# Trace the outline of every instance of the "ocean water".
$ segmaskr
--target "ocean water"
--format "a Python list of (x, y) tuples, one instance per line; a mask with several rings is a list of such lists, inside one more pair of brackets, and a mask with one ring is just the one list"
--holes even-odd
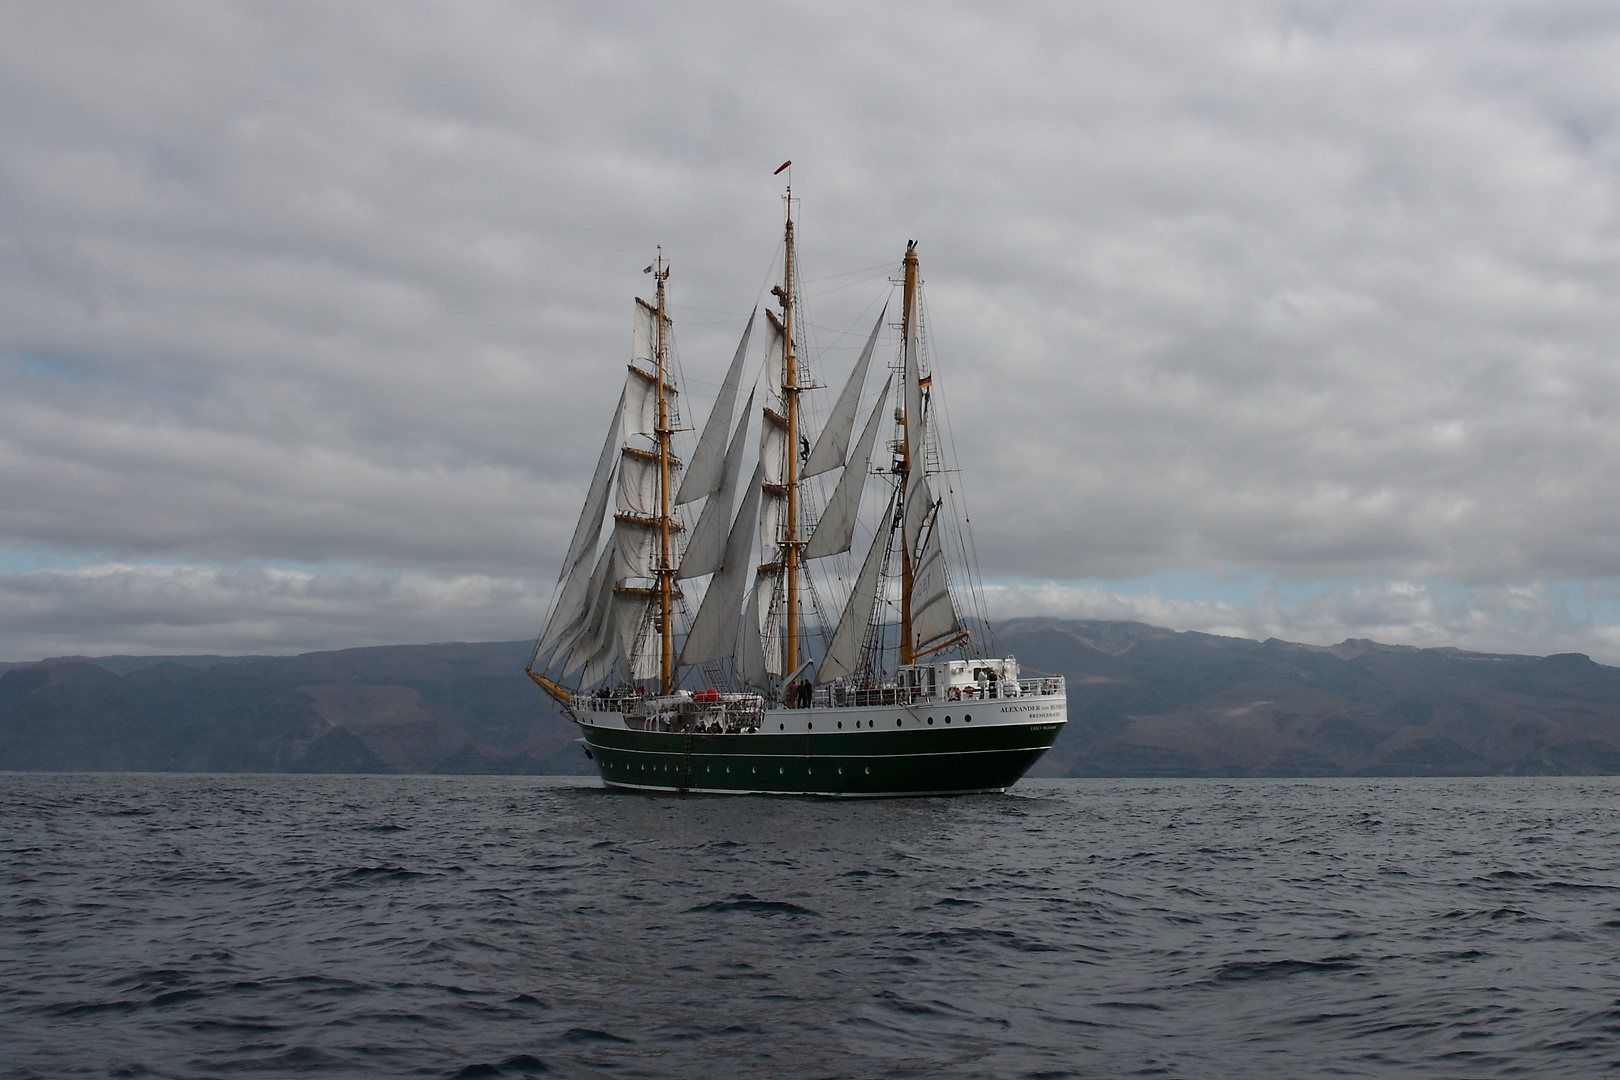
[(616, 794), (583, 779), (3, 774), (0, 789), (0, 1077), (1126, 1077), (1591, 1077), (1620, 1070), (1620, 779), (1025, 781), (1009, 796), (862, 802)]

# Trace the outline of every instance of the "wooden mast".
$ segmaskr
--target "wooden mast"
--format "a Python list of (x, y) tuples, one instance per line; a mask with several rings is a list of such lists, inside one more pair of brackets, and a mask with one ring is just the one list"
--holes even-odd
[(670, 482), (670, 444), (671, 430), (665, 393), (666, 346), (665, 335), (665, 282), (669, 272), (663, 263), (660, 249), (655, 263), (656, 289), (656, 386), (658, 419), (656, 429), (660, 475), (660, 504), (659, 525), (661, 550), (658, 576), (659, 582), (661, 658), (660, 663), (661, 693), (667, 695), (673, 692), (676, 673), (674, 659), (672, 625), (672, 597), (675, 572), (671, 551)]
[[(906, 666), (915, 662), (912, 627), (912, 598), (915, 570), (909, 545), (905, 541), (904, 517), (907, 493), (914, 461), (920, 466), (923, 457), (921, 446), (914, 448), (910, 445), (910, 432), (915, 427), (921, 437), (920, 418), (905, 416), (902, 428), (901, 443), (902, 470), (899, 503), (902, 509), (901, 546), (902, 550), (901, 581), (901, 620), (900, 663)], [(912, 337), (916, 332), (916, 295), (918, 264), (914, 242), (909, 242), (904, 258), (903, 348), (908, 354), (916, 347)], [(911, 388), (904, 383), (913, 376), (910, 365), (904, 364), (901, 397), (903, 404), (911, 400)]]
[(785, 581), (785, 619), (783, 647), (783, 672), (792, 674), (799, 665), (798, 621), (798, 569), (802, 544), (798, 536), (798, 398), (800, 390), (797, 383), (794, 349), (793, 302), (794, 234), (792, 214), (791, 182), (786, 195), (787, 209), (783, 285), (773, 288), (782, 310), (783, 356), (783, 376), (782, 393), (786, 414), (786, 460), (785, 464), (786, 512), (785, 532), (781, 540)]

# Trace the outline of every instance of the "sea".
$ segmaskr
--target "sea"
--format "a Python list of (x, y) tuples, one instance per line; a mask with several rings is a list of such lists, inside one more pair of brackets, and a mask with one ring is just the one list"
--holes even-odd
[(1133, 780), (1026, 780), (1004, 796), (865, 801), (614, 793), (585, 778), (0, 773), (0, 1077), (790, 1077), (794, 1078), (1345, 1077), (1595, 1077), (1620, 1070), (1620, 778)]

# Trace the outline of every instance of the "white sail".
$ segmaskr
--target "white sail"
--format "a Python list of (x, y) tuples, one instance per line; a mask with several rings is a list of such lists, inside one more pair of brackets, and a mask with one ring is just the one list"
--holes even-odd
[(635, 316), (633, 326), (632, 360), (656, 364), (657, 331), (656, 326), (656, 309), (638, 297), (636, 301)]
[(606, 634), (606, 639), (598, 650), (585, 664), (580, 681), (580, 686), (588, 686), (601, 681), (612, 672), (614, 659), (617, 654), (616, 642), (612, 634)]
[(888, 530), (879, 530), (874, 538), (814, 680), (819, 685), (852, 673), (857, 668), (879, 588), (884, 553), (888, 538)]
[(766, 410), (762, 427), (760, 445), (760, 461), (764, 465), (763, 482), (772, 485), (782, 485), (786, 483), (787, 465), (787, 432), (785, 421), (773, 411)]
[(782, 386), (785, 381), (785, 357), (784, 326), (774, 313), (767, 311), (767, 337), (764, 370), (764, 383), (773, 395), (780, 395)]
[(845, 464), (850, 441), (868, 368), (886, 311), (886, 306), (874, 326), (865, 347), (852, 371), (826, 424), (816, 442), (801, 472), (803, 479), (819, 475)]
[(738, 630), (738, 609), (742, 602), (753, 553), (753, 539), (761, 492), (761, 467), (757, 467), (727, 540), (722, 566), (712, 581), (682, 650), (680, 661), (681, 665), (702, 664), (733, 654)]
[(714, 573), (722, 565), (727, 533), (742, 461), (745, 456), (745, 440), (750, 421), (754, 397), (752, 392), (726, 452), (719, 487), (711, 492), (692, 531), (676, 577), (683, 579)]
[(645, 517), (657, 516), (660, 511), (659, 488), (659, 463), (657, 458), (630, 448), (624, 448), (619, 469), (616, 504), (618, 511)]
[(757, 572), (754, 584), (744, 608), (735, 660), (739, 677), (745, 685), (761, 689), (768, 688), (769, 674), (765, 657), (762, 630), (774, 582), (774, 574)]
[(922, 533), (935, 506), (935, 502), (926, 479), (926, 475), (919, 465), (914, 465), (908, 483), (905, 500), (903, 522), (905, 551), (914, 561), (918, 556)]
[[(755, 317), (752, 313), (741, 339), (674, 501), (678, 505), (694, 501), (716, 491), (723, 481), (723, 454), (727, 448), (726, 436), (731, 429), (731, 422), (747, 349)], [(730, 507), (728, 503), (726, 513), (729, 518)]]
[(644, 594), (615, 594), (615, 619), (619, 654), (631, 679), (646, 678), (659, 673), (661, 640), (656, 619), (650, 618), (651, 598)]
[(884, 419), (883, 413), (891, 383), (886, 382), (874, 406), (847, 465), (803, 553), (806, 559), (820, 558), (848, 551), (852, 543), (856, 519), (868, 470), (871, 451)]
[(936, 520), (926, 539), (914, 574), (912, 596), (912, 647), (918, 651), (957, 633), (960, 629), (948, 587), (945, 559), (942, 548), (939, 524)]
[(584, 665), (602, 648), (609, 613), (612, 603), (616, 560), (614, 546), (610, 544), (602, 552), (590, 577), (587, 592), (587, 605), (582, 618), (566, 639), (569, 655), (563, 666), (563, 676), (567, 677)]
[[(623, 430), (626, 441), (635, 436), (641, 436), (656, 442), (658, 417), (657, 376), (631, 365), (626, 379)], [(665, 403), (672, 405), (677, 393), (676, 388), (666, 382), (664, 388)]]
[(577, 620), (583, 608), (591, 558), (599, 540), (613, 473), (624, 399), (621, 395), (594, 473), (564, 562), (565, 577), (551, 616), (536, 645), (535, 658), (543, 655), (557, 643), (568, 626)]
[(658, 570), (661, 559), (660, 535), (655, 523), (631, 520), (620, 517), (615, 519), (613, 544), (618, 560), (618, 575), (621, 579), (653, 577)]
[(759, 536), (765, 562), (774, 563), (781, 560), (780, 544), (784, 532), (788, 505), (786, 498), (771, 491), (765, 491), (762, 496), (759, 523)]

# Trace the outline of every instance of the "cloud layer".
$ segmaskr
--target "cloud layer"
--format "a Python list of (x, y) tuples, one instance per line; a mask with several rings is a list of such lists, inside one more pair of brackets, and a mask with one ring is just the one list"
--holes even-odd
[[(0, 645), (13, 657), (102, 648), (271, 651), (374, 641), (525, 636), (538, 618), (613, 401), (628, 339), (629, 301), (657, 242), (669, 257), (682, 361), (699, 410), (768, 274), (782, 210), (771, 168), (793, 157), (813, 334), (834, 384), (908, 238), (921, 240), (934, 351), (972, 506), (981, 568), (994, 580), (1080, 581), (1101, 611), (1139, 594), (1109, 584), (1177, 570), (1329, 583), (1284, 619), (1257, 596), (1223, 624), (1210, 605), (1140, 609), (1153, 621), (1320, 638), (1354, 626), (1426, 643), (1522, 642), (1524, 651), (1611, 649), (1609, 622), (1562, 598), (1620, 579), (1620, 503), (1607, 493), (1620, 442), (1620, 84), (1620, 17), (1600, 5), (1558, 3), (1054, 5), (995, 11), (976, 5), (717, 5), (680, 17), (659, 6), (186, 4), (13, 6), (0, 20), (0, 543), (107, 565), (0, 576)], [(1438, 605), (1428, 614), (1367, 614), (1393, 604), (1408, 589)], [(1524, 595), (1553, 612), (1541, 624), (1488, 597)], [(1040, 609), (1039, 588), (1017, 586), (998, 610)]]

